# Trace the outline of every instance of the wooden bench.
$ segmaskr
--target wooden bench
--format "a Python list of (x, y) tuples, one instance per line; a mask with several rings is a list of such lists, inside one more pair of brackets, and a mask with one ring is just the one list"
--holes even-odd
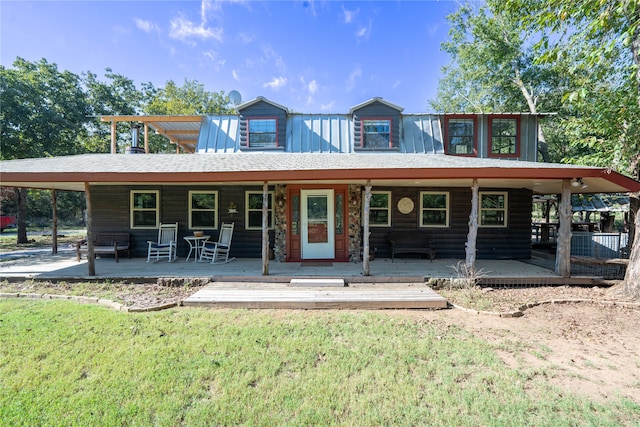
[(392, 263), (396, 254), (409, 253), (422, 254), (427, 255), (431, 262), (436, 258), (436, 251), (432, 248), (429, 240), (427, 236), (417, 231), (406, 231), (394, 231), (390, 232), (388, 238), (391, 244), (392, 258)]
[[(119, 253), (126, 251), (131, 259), (130, 242), (130, 237), (129, 233), (111, 233), (99, 232), (93, 234), (94, 248), (94, 255), (103, 254), (114, 254), (117, 263), (119, 259)], [(76, 248), (77, 261), (81, 261), (81, 253), (88, 253), (88, 243), (87, 239), (85, 239), (75, 244)]]

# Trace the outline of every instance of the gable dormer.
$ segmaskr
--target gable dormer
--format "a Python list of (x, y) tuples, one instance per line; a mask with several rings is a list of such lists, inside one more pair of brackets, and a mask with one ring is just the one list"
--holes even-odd
[(286, 143), (286, 128), (288, 109), (263, 97), (259, 97), (255, 99), (242, 104), (237, 107), (240, 121), (240, 148), (244, 150), (284, 150)]
[(373, 151), (398, 150), (400, 146), (400, 119), (403, 108), (383, 100), (382, 98), (374, 98), (370, 100), (355, 106), (350, 109), (350, 113), (353, 117), (354, 131), (354, 150)]

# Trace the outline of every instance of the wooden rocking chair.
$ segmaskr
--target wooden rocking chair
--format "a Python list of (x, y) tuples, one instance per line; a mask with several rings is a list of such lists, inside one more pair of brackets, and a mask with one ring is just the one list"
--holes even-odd
[(218, 242), (206, 242), (202, 249), (200, 257), (200, 262), (204, 259), (211, 260), (211, 264), (220, 263), (226, 263), (231, 261), (236, 258), (229, 259), (229, 255), (234, 227), (234, 223), (223, 223), (220, 230)]
[(148, 255), (147, 262), (150, 262), (151, 257), (155, 256), (157, 262), (161, 258), (168, 258), (169, 263), (176, 259), (177, 240), (178, 228), (178, 223), (173, 224), (161, 224), (158, 231), (158, 238), (157, 242), (153, 241), (148, 241)]

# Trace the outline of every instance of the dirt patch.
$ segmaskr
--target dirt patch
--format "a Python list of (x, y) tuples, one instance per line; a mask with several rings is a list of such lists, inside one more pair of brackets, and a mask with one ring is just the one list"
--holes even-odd
[[(453, 309), (439, 314), (443, 321), (454, 323), (464, 327), (492, 344), (506, 365), (513, 368), (530, 370), (533, 375), (544, 375), (553, 384), (564, 390), (584, 395), (598, 401), (623, 396), (640, 404), (640, 309), (627, 301), (612, 301), (607, 298), (605, 288), (555, 287), (539, 287), (541, 288), (496, 290), (485, 292), (484, 298), (493, 301), (492, 310), (513, 310), (524, 305), (544, 301), (548, 302), (524, 310), (522, 317), (508, 318)], [(578, 299), (590, 302), (563, 302)], [(547, 301), (564, 301), (554, 303)]]

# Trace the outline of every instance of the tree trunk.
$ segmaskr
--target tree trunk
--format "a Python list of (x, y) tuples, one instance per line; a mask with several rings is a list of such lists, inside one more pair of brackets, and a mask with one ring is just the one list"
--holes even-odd
[(57, 200), (57, 191), (52, 189), (52, 254), (58, 254), (58, 221)]
[(474, 178), (472, 188), (472, 197), (471, 210), (469, 218), (469, 229), (466, 245), (466, 261), (465, 261), (467, 272), (475, 273), (476, 247), (478, 227), (479, 191), (479, 185), (477, 179)]
[(269, 198), (268, 187), (268, 183), (265, 181), (263, 185), (263, 194), (262, 217), (262, 275), (269, 275), (269, 237), (268, 230), (269, 226), (268, 219), (268, 204)]
[(88, 275), (91, 276), (96, 276), (95, 261), (95, 255), (93, 238), (92, 223), (92, 210), (91, 197), (90, 186), (88, 182), (85, 182), (86, 213), (87, 215), (86, 223), (87, 227), (87, 241), (88, 251), (87, 255)]
[[(636, 239), (635, 243), (632, 247), (625, 277), (621, 290), (623, 296), (635, 299), (640, 301), (640, 243), (639, 245), (640, 239)], [(640, 236), (640, 215), (635, 215), (635, 237)]]
[(564, 179), (562, 185), (562, 192), (558, 209), (559, 217), (559, 228), (557, 242), (556, 258), (555, 273), (562, 277), (570, 277), (571, 266), (570, 263), (571, 239), (571, 197), (570, 180)]
[(367, 181), (365, 188), (365, 193), (363, 211), (363, 256), (363, 276), (370, 276), (370, 267), (369, 263), (370, 259), (369, 224), (369, 220), (371, 193), (372, 186), (370, 181)]
[(26, 225), (27, 194), (27, 189), (23, 188), (15, 188), (15, 192), (17, 208), (17, 244), (24, 244), (28, 243)]
[[(537, 114), (536, 102), (533, 96), (526, 87), (521, 78), (520, 71), (516, 66), (515, 71), (515, 77), (513, 81), (520, 90), (527, 103), (531, 114)], [(538, 151), (541, 155), (544, 163), (550, 163), (550, 158), (548, 150), (548, 146), (546, 143), (546, 139), (541, 125), (538, 119)]]

